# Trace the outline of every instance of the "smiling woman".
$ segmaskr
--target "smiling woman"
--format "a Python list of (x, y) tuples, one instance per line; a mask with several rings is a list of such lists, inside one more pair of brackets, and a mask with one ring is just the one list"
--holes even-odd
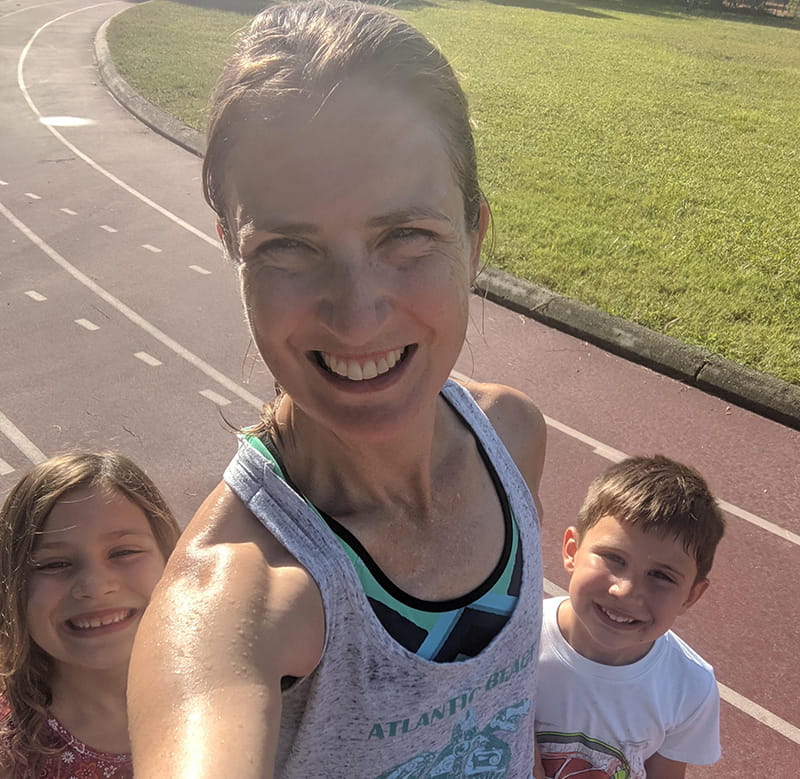
[[(541, 604), (541, 572), (535, 492), (542, 472), (545, 440), (543, 417), (527, 397), (506, 387), (473, 383), (465, 388), (447, 379), (465, 341), (470, 286), (478, 270), (489, 210), (480, 192), (466, 99), (446, 59), (422, 35), (388, 11), (351, 2), (312, 1), (271, 7), (253, 20), (219, 81), (211, 108), (203, 182), (227, 253), (238, 271), (251, 335), (281, 391), (258, 424), (243, 433), (238, 452), (221, 483), (194, 517), (145, 618), (134, 649), (129, 697), (136, 777), (473, 775), (486, 765), (508, 777), (528, 777), (532, 768), (532, 724)], [(156, 700), (149, 692), (155, 682), (163, 692)]]
[(131, 777), (132, 771), (126, 716), (125, 693), (129, 659), (137, 626), (179, 534), (178, 527), (165, 501), (149, 478), (132, 462), (119, 454), (74, 452), (49, 459), (38, 465), (13, 488), (0, 512), (0, 728), (0, 777), (61, 777), (61, 765), (69, 765), (73, 775), (96, 779)]

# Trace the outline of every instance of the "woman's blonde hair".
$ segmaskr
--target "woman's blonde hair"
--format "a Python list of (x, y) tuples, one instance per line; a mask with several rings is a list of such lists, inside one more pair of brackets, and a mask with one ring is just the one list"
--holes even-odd
[(2, 767), (22, 767), (32, 770), (47, 756), (61, 751), (61, 747), (48, 741), (46, 723), (48, 706), (52, 703), (50, 682), (52, 663), (51, 658), (30, 639), (27, 623), (27, 586), (34, 545), (53, 507), (69, 493), (77, 488), (88, 488), (109, 493), (118, 493), (139, 507), (146, 516), (160, 551), (166, 561), (177, 541), (180, 530), (166, 501), (149, 477), (127, 457), (113, 452), (70, 452), (50, 458), (36, 466), (11, 490), (0, 512), (0, 691), (8, 710), (0, 713), (0, 763)]

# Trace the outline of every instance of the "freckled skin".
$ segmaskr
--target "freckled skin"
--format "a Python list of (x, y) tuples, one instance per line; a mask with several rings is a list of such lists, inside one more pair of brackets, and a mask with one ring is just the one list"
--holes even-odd
[[(409, 101), (369, 83), (343, 83), (319, 112), (289, 111), (277, 122), (236, 138), (228, 169), (229, 207), (242, 254), (242, 290), (250, 328), (261, 355), (285, 392), (275, 414), (276, 433), (287, 470), (306, 496), (355, 534), (389, 578), (412, 595), (437, 600), (458, 597), (478, 586), (494, 568), (504, 543), (501, 506), (472, 437), (439, 394), (463, 344), (468, 318), (468, 287), (477, 269), (489, 209), (482, 207), (480, 229), (467, 229), (462, 197), (436, 125)], [(130, 670), (129, 705), (136, 779), (272, 778), (281, 714), (281, 678), (310, 675), (321, 659), (325, 635), (321, 595), (308, 573), (258, 522), (227, 486), (221, 483), (200, 507), (172, 556), (139, 632)], [(472, 382), (468, 388), (494, 425), (535, 495), (544, 465), (545, 433), (543, 417), (527, 397), (509, 388)], [(330, 375), (314, 356), (319, 352), (350, 357), (376, 354), (403, 347), (405, 358), (379, 381), (363, 386)]]

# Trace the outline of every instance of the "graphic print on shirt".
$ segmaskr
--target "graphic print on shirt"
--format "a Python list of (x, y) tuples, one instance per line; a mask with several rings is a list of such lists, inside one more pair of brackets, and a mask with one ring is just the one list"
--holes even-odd
[(450, 743), (439, 752), (431, 751), (425, 752), (381, 774), (377, 779), (501, 779), (506, 776), (510, 764), (511, 750), (507, 743), (496, 734), (517, 731), (521, 722), (529, 713), (532, 704), (526, 699), (498, 711), (481, 731), (471, 708), (453, 727)]
[(537, 732), (536, 736), (542, 757), (546, 779), (631, 779), (631, 769), (624, 755), (617, 749), (598, 740), (590, 738), (582, 733)]

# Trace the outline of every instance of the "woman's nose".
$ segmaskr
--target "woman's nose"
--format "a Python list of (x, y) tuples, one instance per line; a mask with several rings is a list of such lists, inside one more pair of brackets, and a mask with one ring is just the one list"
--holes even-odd
[(331, 272), (319, 305), (319, 314), (323, 323), (343, 344), (357, 346), (367, 344), (380, 329), (390, 312), (389, 270), (366, 258), (362, 261), (352, 260), (337, 263)]

